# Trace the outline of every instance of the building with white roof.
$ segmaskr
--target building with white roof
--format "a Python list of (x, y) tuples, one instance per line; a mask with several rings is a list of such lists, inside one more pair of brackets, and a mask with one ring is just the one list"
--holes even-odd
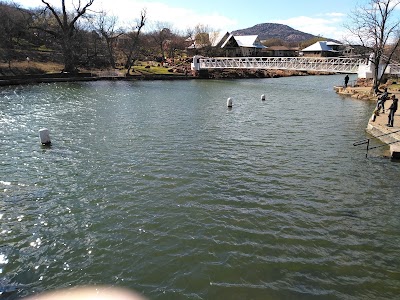
[(335, 42), (329, 41), (319, 41), (301, 50), (301, 54), (302, 52), (304, 56), (326, 57), (332, 57), (339, 56), (341, 52), (340, 50), (341, 44)]
[(262, 44), (257, 35), (237, 36), (232, 35), (228, 32), (214, 32), (207, 34), (207, 44), (202, 44), (196, 41), (193, 42), (193, 44), (187, 47), (187, 50), (192, 52), (196, 54), (202, 49), (211, 48), (214, 54), (229, 57), (239, 57), (258, 56), (262, 56), (266, 55), (265, 50), (267, 47)]
[(221, 46), (230, 35), (230, 33), (228, 32), (213, 32), (209, 34), (209, 36), (210, 42), (212, 47), (221, 47)]
[(236, 36), (230, 34), (225, 41), (220, 47), (225, 50), (225, 54), (230, 57), (235, 56), (241, 56), (245, 57), (250, 56), (262, 56), (263, 50), (268, 48), (262, 44), (259, 39), (258, 35)]

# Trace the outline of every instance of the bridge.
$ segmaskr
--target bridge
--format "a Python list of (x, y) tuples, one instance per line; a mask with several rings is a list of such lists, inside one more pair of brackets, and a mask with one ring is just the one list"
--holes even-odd
[[(358, 74), (358, 78), (372, 78), (372, 63), (367, 61), (368, 59), (336, 57), (216, 57), (210, 58), (198, 56), (193, 56), (192, 69), (194, 70), (209, 69), (275, 69), (288, 70), (309, 71)], [(385, 73), (400, 75), (400, 64), (391, 64), (387, 66)], [(380, 69), (383, 70), (383, 66), (380, 65)]]

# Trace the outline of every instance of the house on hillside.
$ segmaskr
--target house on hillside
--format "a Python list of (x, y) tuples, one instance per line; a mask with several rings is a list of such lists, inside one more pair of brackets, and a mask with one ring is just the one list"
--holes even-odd
[(221, 47), (222, 43), (229, 37), (230, 33), (228, 32), (213, 32), (209, 33), (199, 33), (193, 38), (190, 37), (185, 40), (186, 43), (188, 43), (186, 48), (189, 49), (199, 49), (203, 48), (207, 46), (216, 47)]
[(207, 33), (197, 33), (195, 37), (192, 39), (193, 38), (189, 38), (186, 40), (185, 41), (190, 43), (190, 45), (186, 48), (188, 52), (193, 55), (197, 54), (200, 49), (203, 49), (209, 46), (210, 46), (210, 41), (209, 34)]
[(212, 47), (216, 47), (220, 48), (225, 41), (227, 40), (230, 35), (230, 33), (228, 32), (213, 32), (209, 34), (209, 39)]
[(214, 32), (207, 34), (207, 38), (198, 39), (198, 34), (190, 46), (187, 47), (188, 54), (194, 55), (202, 52), (207, 52), (215, 56), (237, 57), (256, 56), (267, 56), (265, 51), (267, 47), (261, 43), (257, 35), (241, 36), (235, 36), (227, 32)]
[(292, 48), (284, 46), (269, 46), (266, 50), (267, 55), (273, 57), (294, 57), (298, 56), (299, 52), (299, 48)]
[(225, 56), (230, 57), (240, 57), (261, 56), (265, 56), (265, 50), (268, 48), (262, 44), (259, 39), (257, 35), (239, 36), (235, 36), (230, 34), (222, 44), (221, 47), (225, 52)]
[(301, 50), (301, 52), (303, 56), (316, 57), (336, 57), (342, 54), (341, 48), (342, 44), (337, 43), (329, 41), (319, 41)]
[(343, 48), (343, 56), (350, 57), (357, 57), (368, 58), (369, 56), (373, 51), (371, 48), (360, 45), (345, 45)]

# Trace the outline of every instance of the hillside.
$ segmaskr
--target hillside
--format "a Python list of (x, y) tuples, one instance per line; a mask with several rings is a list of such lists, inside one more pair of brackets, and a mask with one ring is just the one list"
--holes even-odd
[(279, 39), (289, 43), (296, 43), (305, 41), (311, 39), (315, 37), (314, 35), (296, 30), (286, 25), (279, 24), (273, 23), (261, 23), (263, 24), (258, 24), (252, 27), (244, 29), (236, 30), (232, 32), (235, 35), (258, 35), (261, 40), (275, 39)]

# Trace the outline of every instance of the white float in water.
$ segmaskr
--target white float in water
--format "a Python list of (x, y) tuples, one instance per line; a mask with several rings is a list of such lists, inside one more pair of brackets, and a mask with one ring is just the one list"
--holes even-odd
[(261, 96), (261, 100), (264, 101), (265, 101), (265, 95), (263, 93)]
[(232, 99), (229, 97), (227, 100), (227, 107), (231, 108), (232, 106)]
[(39, 135), (41, 144), (44, 145), (50, 145), (51, 143), (49, 132), (49, 130), (47, 128), (43, 128), (39, 130)]

